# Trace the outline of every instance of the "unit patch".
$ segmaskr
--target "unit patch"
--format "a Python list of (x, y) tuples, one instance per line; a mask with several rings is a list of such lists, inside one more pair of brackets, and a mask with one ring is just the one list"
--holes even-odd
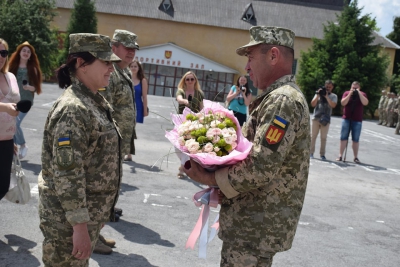
[(58, 146), (56, 152), (56, 157), (57, 163), (60, 169), (65, 170), (70, 169), (74, 167), (74, 163), (73, 150), (71, 146), (71, 140), (70, 136), (71, 132), (69, 132), (69, 135), (58, 138)]
[(276, 115), (269, 126), (268, 127), (264, 135), (264, 142), (266, 142), (265, 146), (267, 146), (272, 150), (276, 151), (279, 146), (279, 144), (282, 140), (285, 134), (289, 124), (289, 122), (279, 116)]
[(60, 169), (65, 170), (70, 169), (74, 167), (74, 163), (73, 150), (71, 146), (61, 146), (57, 148), (56, 156), (58, 167), (59, 165)]

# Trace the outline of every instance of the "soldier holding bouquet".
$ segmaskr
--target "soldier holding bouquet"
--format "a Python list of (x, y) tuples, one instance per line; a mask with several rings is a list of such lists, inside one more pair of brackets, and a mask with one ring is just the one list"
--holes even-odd
[(220, 188), (221, 201), (219, 237), (223, 240), (221, 255), (221, 266), (272, 266), (273, 257), (276, 253), (290, 249), (293, 241), (304, 200), (309, 169), (310, 137), (310, 118), (306, 99), (296, 84), (292, 71), (294, 56), (293, 50), (295, 35), (291, 30), (276, 27), (256, 26), (250, 28), (250, 42), (236, 50), (237, 54), (249, 57), (245, 68), (256, 87), (263, 91), (249, 106), (249, 118), (242, 128), (242, 134), (254, 144), (247, 158), (240, 162), (210, 173), (192, 160), (185, 165), (185, 172), (192, 179), (200, 183)]

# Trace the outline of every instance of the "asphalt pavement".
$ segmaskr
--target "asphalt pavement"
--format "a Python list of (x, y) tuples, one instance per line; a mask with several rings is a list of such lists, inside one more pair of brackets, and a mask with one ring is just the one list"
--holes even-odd
[[(359, 159), (363, 163), (355, 165), (350, 144), (346, 162), (335, 162), (338, 153), (341, 121), (340, 117), (333, 117), (328, 136), (326, 162), (318, 158), (320, 141), (317, 140), (315, 159), (312, 159), (305, 202), (293, 246), (289, 251), (276, 254), (273, 267), (400, 267), (400, 215), (399, 211), (400, 189), (400, 135), (394, 135), (394, 129), (377, 125), (375, 121), (364, 121), (360, 141)], [(222, 242), (217, 238), (211, 241), (207, 250), (207, 259), (198, 258), (198, 245), (193, 250), (185, 249), (185, 243), (201, 211), (192, 203), (192, 195), (205, 187), (190, 180), (177, 178), (179, 162), (169, 141), (164, 137), (165, 131), (171, 129), (170, 114), (175, 112), (176, 101), (170, 97), (149, 96), (150, 115), (145, 118), (145, 123), (137, 125), (136, 154), (131, 162), (123, 164), (124, 173), (120, 196), (117, 206), (123, 209), (123, 215), (119, 222), (107, 223), (102, 232), (104, 236), (115, 239), (117, 243), (111, 255), (92, 255), (90, 266), (186, 267), (219, 266), (220, 252)], [(43, 84), (43, 93), (35, 98), (34, 105), (22, 124), (29, 151), (22, 165), (31, 187), (32, 198), (27, 205), (13, 204), (4, 199), (0, 201), (0, 266), (15, 266), (30, 267), (43, 266), (41, 259), (43, 237), (39, 228), (37, 177), (41, 168), (41, 147), (44, 123), (51, 105), (63, 91), (54, 84)], [(218, 215), (218, 208), (211, 211), (211, 221)]]

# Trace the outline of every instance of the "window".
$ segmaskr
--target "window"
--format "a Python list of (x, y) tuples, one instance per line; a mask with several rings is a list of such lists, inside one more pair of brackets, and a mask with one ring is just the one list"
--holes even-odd
[(245, 11), (242, 16), (242, 20), (246, 21), (250, 21), (254, 19), (255, 19), (255, 15), (254, 10), (251, 3), (247, 5), (246, 4)]
[(172, 2), (171, 0), (162, 0), (160, 5), (159, 8), (161, 10), (165, 12), (169, 11), (173, 11), (173, 7)]

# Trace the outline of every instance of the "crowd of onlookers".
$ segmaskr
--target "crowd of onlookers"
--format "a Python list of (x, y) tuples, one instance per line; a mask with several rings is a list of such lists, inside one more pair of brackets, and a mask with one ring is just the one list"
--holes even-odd
[(396, 135), (400, 135), (400, 125), (399, 106), (399, 102), (400, 96), (396, 95), (396, 93), (383, 90), (382, 93), (379, 103), (378, 110), (379, 108), (379, 120), (378, 125), (386, 126), (395, 128), (395, 133)]

